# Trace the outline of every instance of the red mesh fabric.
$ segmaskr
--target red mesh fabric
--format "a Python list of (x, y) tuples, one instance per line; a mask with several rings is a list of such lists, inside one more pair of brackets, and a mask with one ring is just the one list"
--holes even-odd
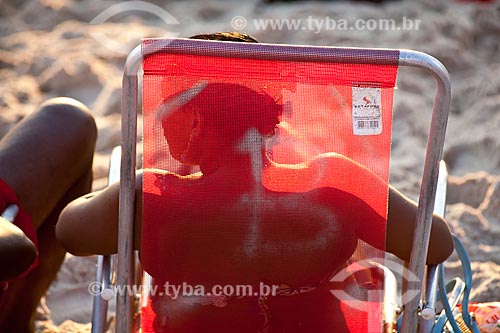
[[(353, 50), (225, 43), (180, 40), (169, 45), (169, 51), (150, 54), (151, 40), (143, 43), (145, 52), (143, 86), (144, 152), (143, 200), (143, 215), (141, 260), (144, 268), (154, 279), (152, 296), (144, 305), (142, 323), (144, 332), (382, 332), (378, 302), (369, 302), (372, 316), (343, 304), (330, 291), (341, 288), (352, 289), (353, 279), (340, 284), (329, 279), (344, 269), (359, 244), (370, 244), (356, 251), (356, 259), (382, 257), (385, 241), (393, 89), (397, 72), (397, 53)], [(278, 286), (276, 296), (250, 295), (178, 297), (165, 296), (164, 283), (176, 286), (186, 285), (203, 287), (207, 293), (217, 286), (252, 286), (256, 291), (262, 284)], [(371, 59), (369, 53), (383, 65), (359, 63)], [(330, 61), (340, 57), (344, 63)]]

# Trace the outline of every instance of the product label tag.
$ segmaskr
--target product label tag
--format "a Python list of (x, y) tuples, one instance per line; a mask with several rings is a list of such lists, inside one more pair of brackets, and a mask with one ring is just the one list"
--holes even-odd
[(353, 131), (354, 135), (378, 135), (382, 133), (382, 119), (381, 96), (381, 88), (363, 87), (352, 87), (352, 113)]

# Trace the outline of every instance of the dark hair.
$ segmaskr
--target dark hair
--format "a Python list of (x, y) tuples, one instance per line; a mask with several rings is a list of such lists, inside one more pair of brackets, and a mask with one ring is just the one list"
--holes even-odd
[(191, 39), (213, 40), (222, 41), (243, 42), (258, 43), (258, 41), (253, 37), (249, 35), (236, 32), (218, 32), (216, 33), (204, 34), (200, 34), (189, 37)]
[[(233, 142), (243, 136), (248, 129), (255, 128), (261, 135), (268, 136), (274, 135), (275, 129), (280, 120), (282, 112), (282, 105), (274, 100), (271, 96), (263, 92), (258, 92), (242, 85), (230, 83), (206, 83), (199, 91), (196, 96), (183, 104), (177, 111), (193, 109), (199, 112), (203, 122), (202, 128), (214, 128), (226, 142)], [(256, 39), (249, 35), (236, 32), (219, 32), (215, 33), (195, 35), (189, 38), (198, 39), (257, 43)], [(178, 95), (184, 93), (182, 92), (166, 99), (173, 99)]]
[[(247, 87), (236, 84), (226, 83), (209, 83), (196, 97), (180, 109), (195, 107), (202, 117), (204, 122), (204, 126), (212, 126), (228, 140), (234, 140), (240, 138), (248, 129), (253, 128), (257, 129), (261, 135), (272, 136), (282, 114), (282, 105), (276, 101), (266, 93), (259, 93)], [(191, 39), (196, 39), (241, 42), (258, 43), (257, 39), (247, 34), (236, 32), (215, 32), (217, 33), (200, 34), (189, 37)]]
[(276, 125), (279, 123), (283, 107), (269, 95), (263, 92), (258, 92), (242, 85), (230, 83), (208, 83), (204, 87), (196, 96), (180, 107), (178, 111), (195, 110), (200, 114), (202, 121), (202, 132), (207, 128), (215, 129), (218, 134), (227, 142), (233, 142), (241, 138), (249, 129), (254, 128), (263, 136), (270, 136), (274, 135)]

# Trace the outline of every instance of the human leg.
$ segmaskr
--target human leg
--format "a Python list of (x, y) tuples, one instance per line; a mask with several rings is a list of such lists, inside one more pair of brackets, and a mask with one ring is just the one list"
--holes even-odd
[(59, 98), (47, 101), (36, 111), (28, 116), (0, 141), (0, 176), (16, 193), (22, 208), (31, 216), (33, 224), (37, 231), (39, 246), (39, 265), (21, 280), (10, 282), (0, 313), (0, 331), (19, 332), (32, 332), (33, 316), (40, 298), (46, 291), (64, 259), (65, 252), (55, 239), (55, 226), (60, 212), (68, 202), (90, 191), (92, 178), (91, 173), (92, 159), (96, 137), (96, 126), (90, 114), (84, 105), (72, 99)]
[(30, 215), (36, 228), (46, 219), (63, 196), (74, 183), (91, 168), (96, 136), (96, 129), (94, 121), (86, 107), (75, 100), (67, 98), (54, 98), (41, 105), (39, 109), (26, 117), (0, 141), (0, 176), (16, 193), (21, 205)]

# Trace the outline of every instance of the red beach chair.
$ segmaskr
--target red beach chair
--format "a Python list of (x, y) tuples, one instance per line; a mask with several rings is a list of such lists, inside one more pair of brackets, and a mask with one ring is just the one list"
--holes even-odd
[[(415, 332), (419, 318), (422, 284), (439, 168), (450, 100), (450, 86), (447, 71), (435, 58), (415, 51), (255, 44), (179, 39), (147, 39), (129, 55), (123, 79), (120, 220), (116, 286), (134, 286), (133, 224), (136, 174), (137, 112), (142, 101), (143, 127), (143, 208), (141, 264), (145, 272), (143, 298), (137, 303), (132, 292), (119, 292), (117, 296), (117, 332), (129, 332), (140, 327), (141, 332), (383, 332), (396, 327), (391, 288), (393, 262), (385, 254), (385, 228), (387, 208), (393, 91), (399, 66), (413, 66), (428, 70), (436, 78), (437, 90), (422, 181), (412, 255), (408, 270), (414, 273), (415, 296), (406, 302), (401, 332)], [(101, 317), (94, 322), (96, 333), (103, 322)], [(134, 316), (134, 308), (140, 308), (141, 316)], [(142, 100), (137, 92), (142, 81)]]

